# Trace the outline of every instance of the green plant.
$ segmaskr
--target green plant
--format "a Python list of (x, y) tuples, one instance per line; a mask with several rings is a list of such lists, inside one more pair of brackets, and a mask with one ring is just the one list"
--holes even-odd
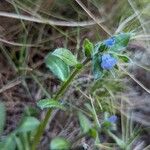
[[(40, 123), (40, 121), (35, 117), (36, 111), (35, 109), (31, 108), (26, 108), (26, 109), (23, 116), (18, 125), (17, 129), (12, 132), (6, 136), (6, 135), (1, 136), (0, 143), (0, 148), (4, 150), (14, 150), (16, 149), (21, 150), (28, 150), (30, 149), (30, 145), (34, 136), (35, 132), (37, 128)], [(3, 124), (1, 124), (1, 129), (5, 126), (5, 122), (6, 118), (5, 111), (6, 111), (5, 107), (3, 103), (0, 103), (0, 108), (1, 114), (0, 119), (1, 119)], [(1, 133), (2, 135), (2, 132)]]
[[(71, 149), (74, 143), (75, 143), (80, 139), (87, 136), (94, 140), (93, 146), (96, 148), (103, 147), (100, 137), (103, 132), (111, 138), (120, 149), (131, 149), (132, 143), (137, 137), (140, 131), (140, 129), (137, 131), (133, 130), (129, 120), (123, 116), (121, 116), (121, 120), (125, 123), (122, 123), (122, 137), (118, 136), (113, 132), (117, 130), (117, 125), (118, 117), (116, 113), (115, 103), (113, 94), (123, 90), (123, 85), (119, 81), (119, 77), (121, 80), (122, 76), (120, 72), (120, 63), (126, 63), (130, 60), (126, 52), (126, 48), (130, 40), (133, 35), (132, 33), (121, 33), (113, 36), (103, 41), (94, 44), (87, 39), (83, 43), (82, 49), (83, 47), (82, 53), (84, 51), (83, 60), (77, 60), (76, 56), (69, 50), (65, 48), (58, 48), (52, 52), (49, 53), (45, 58), (45, 63), (47, 67), (61, 82), (60, 87), (57, 92), (53, 94), (51, 98), (50, 98), (49, 94), (47, 98), (39, 100), (36, 105), (42, 110), (46, 110), (47, 111), (44, 119), (40, 122), (36, 117), (36, 111), (32, 108), (27, 108), (23, 115), (21, 120), (16, 130), (11, 133), (7, 136), (1, 138), (0, 146), (5, 150), (11, 149), (13, 150), (17, 149), (22, 150), (30, 150), (28, 149), (36, 150), (53, 110), (56, 109), (60, 109), (66, 111), (68, 106), (60, 101), (66, 91), (77, 75), (90, 64), (94, 79), (94, 84), (89, 85), (89, 95), (84, 95), (91, 103), (85, 103), (84, 107), (85, 111), (77, 110), (77, 115), (79, 120), (80, 128), (80, 133), (72, 142), (64, 138), (66, 137), (56, 137), (51, 141), (49, 146), (51, 150), (64, 150)], [(0, 126), (0, 133), (2, 134), (5, 123), (5, 107), (2, 102), (0, 105), (1, 118), (2, 122)], [(101, 113), (103, 115), (100, 121), (98, 117), (98, 113)], [(117, 75), (117, 80), (112, 80), (116, 77)], [(133, 131), (129, 132), (128, 128)], [(108, 148), (110, 146), (105, 146)]]
[[(9, 150), (34, 150), (44, 145), (43, 141), (47, 140), (46, 146), (51, 150), (72, 149), (76, 149), (81, 146), (90, 147), (89, 149), (109, 149), (107, 150), (117, 149), (132, 150), (135, 145), (139, 146), (147, 140), (143, 140), (140, 145), (134, 142), (140, 142), (141, 135), (143, 130), (149, 130), (139, 126), (134, 120), (133, 114), (134, 106), (126, 94), (127, 90), (130, 90), (128, 86), (128, 75), (132, 79), (146, 91), (150, 94), (150, 90), (139, 81), (128, 71), (128, 67), (133, 64), (145, 70), (143, 72), (150, 71), (148, 63), (144, 66), (138, 61), (132, 60), (132, 49), (139, 50), (143, 42), (145, 47), (149, 47), (149, 21), (147, 21), (149, 14), (149, 0), (138, 1), (124, 0), (114, 2), (111, 0), (88, 0), (83, 2), (80, 0), (70, 1), (72, 0), (48, 0), (44, 1), (38, 0), (15, 0), (11, 1), (5, 0), (9, 5), (4, 6), (0, 5), (1, 10), (0, 15), (2, 19), (0, 26), (0, 32), (2, 32), (1, 43), (0, 48), (2, 52), (2, 64), (9, 63), (7, 69), (0, 64), (2, 71), (0, 83), (2, 98), (8, 108), (7, 112), (4, 103), (0, 103), (0, 136), (0, 149)], [(3, 93), (8, 89), (12, 96), (11, 100), (14, 101), (14, 109), (16, 104), (15, 97), (12, 90), (16, 89), (21, 104), (24, 99), (21, 92), (22, 86), (26, 91), (22, 94), (31, 97), (23, 105), (29, 106), (31, 101), (38, 107), (37, 111), (33, 106), (26, 108), (15, 130), (6, 135), (5, 131), (5, 127), (12, 126), (7, 120), (10, 116), (6, 116), (10, 106), (9, 101), (5, 101), (9, 95)], [(69, 132), (65, 133), (75, 120), (75, 125)], [(15, 81), (17, 76), (17, 82), (10, 83), (10, 79), (15, 78)], [(45, 56), (48, 50), (52, 50), (54, 47), (58, 48), (49, 53)], [(52, 129), (54, 128), (61, 129), (60, 133)], [(45, 57), (44, 63), (47, 68), (43, 67), (43, 57)], [(19, 116), (23, 109), (22, 106), (19, 112)], [(140, 44), (136, 40), (143, 40)], [(36, 100), (39, 96), (38, 101), (34, 102), (31, 100)], [(96, 45), (93, 41), (99, 41)], [(137, 90), (133, 86), (131, 90)], [(138, 105), (142, 104), (138, 99)], [(13, 111), (11, 117), (17, 111)], [(148, 145), (144, 150), (149, 149)], [(90, 39), (86, 38), (82, 43), (85, 36)], [(132, 42), (135, 38), (134, 46)], [(135, 100), (138, 95), (134, 95)], [(141, 119), (140, 123), (145, 123)], [(3, 63), (3, 57), (6, 58)], [(143, 120), (148, 122), (147, 118)], [(64, 117), (60, 118), (63, 113)], [(130, 39), (131, 43), (128, 45)]]
[[(32, 150), (36, 149), (37, 146), (43, 133), (49, 119), (51, 115), (52, 109), (57, 108), (65, 108), (65, 106), (59, 102), (64, 93), (67, 89), (70, 84), (74, 79), (75, 76), (80, 73), (83, 68), (85, 68), (87, 63), (92, 62), (93, 70), (93, 74), (96, 80), (108, 77), (111, 73), (112, 69), (114, 72), (119, 69), (118, 63), (119, 65), (119, 61), (124, 61), (124, 57), (119, 57), (121, 54), (125, 49), (128, 44), (131, 34), (132, 33), (120, 33), (122, 34), (115, 35), (109, 39), (103, 41), (98, 43), (94, 46), (93, 45), (90, 41), (86, 39), (83, 45), (83, 48), (85, 53), (85, 57), (83, 61), (84, 62), (81, 62), (77, 61), (76, 57), (67, 49), (63, 48), (59, 48), (48, 54), (45, 59), (45, 62), (47, 66), (55, 76), (61, 80), (62, 82), (61, 86), (57, 93), (53, 95), (53, 97), (49, 99), (45, 99), (40, 101), (37, 103), (40, 108), (44, 109), (44, 108), (48, 109), (45, 117), (43, 121), (41, 121), (32, 144)], [(94, 136), (97, 140), (96, 144), (97, 143), (99, 142), (98, 137), (99, 131), (103, 129), (96, 117), (96, 113), (93, 109), (93, 116), (94, 114), (96, 121), (94, 126), (94, 124), (90, 126), (90, 122), (87, 117), (83, 114), (79, 113), (79, 118), (82, 129), (83, 134), (88, 134)], [(124, 147), (124, 146), (123, 142), (113, 135), (113, 137), (117, 143), (120, 147)], [(104, 62), (103, 58), (106, 54), (108, 56)], [(111, 57), (115, 58), (115, 62), (111, 60)], [(109, 123), (104, 123), (104, 127), (109, 125), (105, 125)], [(69, 70), (72, 70), (73, 67), (73, 70), (71, 74)], [(111, 136), (113, 134), (109, 132), (108, 132)], [(105, 65), (106, 67), (103, 66)]]

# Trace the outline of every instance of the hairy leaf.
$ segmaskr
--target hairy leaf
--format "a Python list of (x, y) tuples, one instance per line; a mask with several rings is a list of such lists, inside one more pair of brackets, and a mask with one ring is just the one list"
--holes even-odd
[(70, 66), (74, 66), (78, 64), (78, 62), (76, 58), (71, 52), (71, 51), (65, 48), (59, 48), (57, 49), (51, 54), (54, 55), (58, 57), (62, 60), (68, 65)]
[(98, 57), (101, 57), (97, 54), (95, 54), (92, 59), (92, 66), (93, 74), (95, 79), (99, 79), (102, 78), (103, 74), (103, 71), (101, 67), (100, 66), (100, 58)]
[(91, 57), (93, 51), (94, 45), (93, 47), (93, 43), (92, 43), (87, 39), (85, 39), (83, 43), (83, 47), (85, 55), (85, 56), (90, 57)]
[(33, 131), (39, 126), (40, 122), (39, 120), (34, 117), (24, 117), (18, 129), (19, 132), (26, 132)]
[(63, 60), (56, 56), (51, 54), (52, 53), (48, 54), (46, 58), (45, 59), (46, 66), (53, 72), (53, 74), (57, 76), (60, 80), (65, 81), (66, 81), (70, 73), (70, 71), (69, 67)]
[(90, 121), (83, 113), (79, 112), (78, 115), (81, 128), (82, 132), (84, 133), (88, 133), (89, 129), (90, 131), (91, 126), (91, 122)]
[(120, 60), (124, 62), (129, 62), (130, 60), (130, 59), (127, 55), (123, 55), (119, 54), (121, 55), (117, 55)]
[(71, 149), (71, 145), (69, 141), (68, 142), (65, 138), (59, 137), (57, 137), (53, 139), (52, 140), (50, 144), (50, 149), (53, 150), (70, 150)]
[(38, 107), (42, 108), (40, 109), (49, 108), (57, 108), (65, 110), (65, 107), (59, 102), (55, 100), (51, 99), (43, 99), (38, 102), (37, 103)]

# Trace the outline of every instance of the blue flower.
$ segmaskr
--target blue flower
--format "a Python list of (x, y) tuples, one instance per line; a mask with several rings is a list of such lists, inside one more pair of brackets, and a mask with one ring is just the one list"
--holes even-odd
[(116, 65), (117, 61), (116, 59), (109, 54), (104, 54), (103, 53), (102, 58), (100, 62), (102, 63), (100, 64), (103, 69), (110, 70), (111, 69)]
[(112, 47), (115, 43), (115, 38), (113, 37), (110, 38), (104, 41), (104, 44), (108, 47)]
[(110, 116), (108, 119), (107, 117), (107, 121), (111, 123), (115, 123), (117, 120), (117, 116), (115, 115)]

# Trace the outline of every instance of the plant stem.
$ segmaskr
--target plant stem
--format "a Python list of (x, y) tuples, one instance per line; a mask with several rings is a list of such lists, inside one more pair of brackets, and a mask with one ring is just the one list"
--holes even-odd
[[(72, 81), (76, 75), (80, 72), (84, 65), (85, 66), (89, 61), (89, 59), (85, 59), (82, 64), (81, 67), (77, 67), (75, 68), (70, 76), (66, 82), (64, 82), (56, 94), (53, 99), (55, 100), (59, 100), (59, 99), (64, 93), (69, 86)], [(35, 135), (31, 148), (31, 150), (36, 150), (36, 148), (39, 143), (45, 129), (47, 124), (52, 112), (52, 109), (48, 109), (46, 113), (46, 115), (44, 119), (40, 124)]]

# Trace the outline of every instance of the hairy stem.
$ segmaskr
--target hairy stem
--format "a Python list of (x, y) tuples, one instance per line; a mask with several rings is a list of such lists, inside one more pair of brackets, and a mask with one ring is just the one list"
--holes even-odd
[[(85, 66), (89, 60), (90, 59), (85, 59), (82, 64), (81, 67), (77, 67), (75, 68), (70, 76), (66, 82), (64, 82), (56, 94), (53, 99), (58, 100), (59, 100), (59, 99), (64, 93), (69, 86), (70, 84), (73, 80), (76, 75), (82, 70), (83, 66)], [(52, 109), (48, 109), (47, 111), (44, 119), (40, 124), (34, 138), (32, 145), (31, 150), (36, 150), (37, 145), (38, 145), (42, 136), (47, 124), (52, 112)]]

